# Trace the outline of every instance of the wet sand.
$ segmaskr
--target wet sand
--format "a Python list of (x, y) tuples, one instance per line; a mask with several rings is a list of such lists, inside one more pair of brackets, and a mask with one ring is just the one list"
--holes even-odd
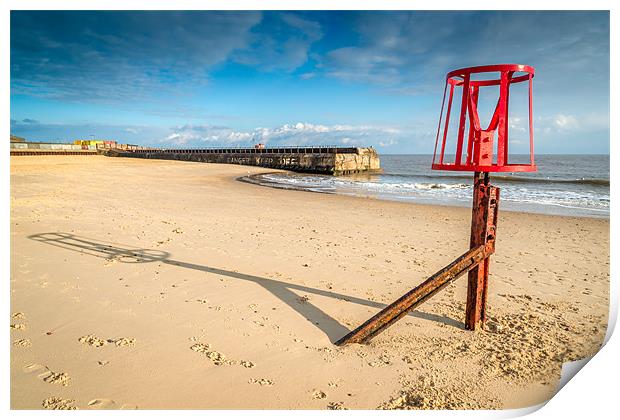
[(473, 333), (463, 329), (466, 280), (461, 278), (368, 344), (336, 347), (333, 342), (467, 250), (470, 210), (456, 207), (417, 205), (360, 198), (273, 189), (236, 181), (237, 177), (266, 171), (255, 167), (84, 156), (60, 157), (11, 157), (11, 407), (16, 409), (227, 408), (320, 409), (427, 408), (517, 408), (536, 404), (553, 396), (563, 362), (593, 355), (601, 345), (607, 323), (609, 282), (609, 220), (500, 212), (496, 255), (492, 256), (487, 330)]

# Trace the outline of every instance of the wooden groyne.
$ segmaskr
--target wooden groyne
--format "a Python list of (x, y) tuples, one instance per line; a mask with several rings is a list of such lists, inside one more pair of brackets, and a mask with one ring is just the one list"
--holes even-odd
[(249, 148), (182, 149), (150, 149), (129, 151), (117, 150), (104, 151), (104, 154), (111, 156), (156, 159), (179, 160), (214, 163), (237, 164), (282, 169), (300, 172), (342, 175), (364, 172), (374, 172), (381, 171), (379, 156), (374, 148), (357, 148), (327, 147), (320, 147)]

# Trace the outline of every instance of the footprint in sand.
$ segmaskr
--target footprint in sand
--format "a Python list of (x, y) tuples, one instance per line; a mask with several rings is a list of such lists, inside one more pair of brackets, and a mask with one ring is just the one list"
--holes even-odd
[(43, 408), (50, 410), (77, 410), (78, 408), (74, 406), (75, 401), (74, 400), (59, 398), (61, 397), (50, 397), (45, 399), (42, 404)]
[(133, 338), (123, 338), (125, 337), (114, 340), (108, 340), (108, 342), (111, 342), (115, 344), (115, 346), (120, 347), (132, 346), (135, 345), (136, 340)]
[(108, 409), (116, 409), (118, 408), (115, 401), (114, 401), (110, 399), (94, 399), (88, 402), (88, 407), (92, 409), (104, 410)]
[[(202, 354), (208, 358), (216, 365), (240, 365), (246, 368), (251, 368), (256, 367), (254, 363), (250, 361), (244, 360), (239, 361), (226, 358), (224, 354), (210, 349), (210, 345), (205, 343), (196, 343), (189, 348), (194, 351)], [(189, 341), (196, 341), (196, 337), (191, 337)]]
[(13, 345), (16, 347), (27, 348), (31, 347), (31, 341), (28, 339), (21, 339), (13, 341)]
[(16, 330), (26, 330), (26, 325), (21, 323), (17, 323), (15, 324), (10, 324), (10, 328)]
[(100, 410), (115, 410), (122, 409), (120, 410), (133, 409), (139, 408), (134, 404), (124, 404), (120, 405), (113, 400), (109, 399), (101, 398), (97, 398), (99, 399), (94, 399), (88, 402), (89, 409)]
[(248, 382), (248, 383), (253, 384), (257, 384), (261, 386), (273, 386), (274, 384), (275, 383), (271, 380), (269, 379), (259, 378), (261, 379), (251, 378), (250, 379)]
[(252, 362), (243, 360), (239, 362), (240, 365), (246, 368), (252, 368), (256, 365)]
[(99, 338), (91, 334), (79, 338), (78, 341), (93, 347), (101, 347), (107, 345), (107, 341)]
[(227, 360), (225, 356), (221, 353), (216, 351), (210, 350), (209, 344), (197, 343), (190, 347), (190, 349), (196, 352), (200, 353), (204, 355), (208, 358), (216, 365), (230, 365), (233, 363), (231, 360)]
[(347, 410), (344, 406), (344, 402), (331, 402), (327, 404), (327, 409), (332, 410)]
[(59, 373), (51, 371), (47, 366), (42, 365), (34, 363), (24, 366), (23, 370), (25, 373), (34, 374), (39, 378), (45, 382), (51, 384), (57, 384), (63, 386), (69, 386), (71, 379), (68, 374), (63, 372)]
[(71, 378), (65, 373), (58, 373), (52, 372), (50, 371), (48, 376), (41, 378), (47, 383), (54, 384), (58, 384), (62, 386), (68, 386), (71, 380)]
[(312, 397), (314, 399), (325, 399), (327, 396), (328, 395), (324, 392), (320, 390), (315, 390), (314, 392), (313, 390)]
[(13, 319), (25, 319), (25, 317), (24, 313), (20, 312), (15, 312), (17, 313), (13, 313), (11, 317)]
[(113, 344), (117, 347), (121, 347), (132, 346), (136, 344), (136, 339), (132, 338), (128, 338), (124, 337), (116, 339), (102, 339), (92, 334), (90, 334), (79, 338), (78, 341), (93, 347), (101, 347), (105, 346), (109, 344)]

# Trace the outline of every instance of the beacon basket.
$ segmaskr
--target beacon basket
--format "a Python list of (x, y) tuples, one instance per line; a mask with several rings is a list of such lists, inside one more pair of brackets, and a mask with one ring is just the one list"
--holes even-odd
[[(488, 172), (533, 172), (537, 170), (534, 160), (533, 137), (533, 101), (532, 80), (536, 69), (531, 66), (516, 64), (498, 64), (464, 68), (447, 73), (433, 157), (432, 170)], [(509, 162), (508, 140), (509, 136), (509, 108), (510, 86), (523, 82), (528, 82), (529, 163), (515, 163)], [(487, 129), (482, 128), (478, 112), (478, 100), (481, 88), (499, 85), (499, 98)], [(455, 106), (455, 113), (458, 108), (458, 127), (456, 131), (449, 129), (454, 95), (460, 89), (461, 102)], [(446, 156), (446, 144), (455, 145), (454, 156)], [(489, 73), (500, 74), (497, 79)], [(446, 105), (446, 93), (448, 93), (448, 100)]]

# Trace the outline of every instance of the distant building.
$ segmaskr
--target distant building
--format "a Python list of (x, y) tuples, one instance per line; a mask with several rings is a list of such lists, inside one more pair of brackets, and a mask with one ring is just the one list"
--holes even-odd
[(10, 143), (23, 143), (25, 142), (25, 138), (20, 138), (22, 137), (15, 136), (11, 134), (10, 137)]
[(75, 145), (88, 146), (95, 146), (98, 148), (104, 148), (108, 149), (116, 147), (117, 143), (115, 140), (83, 140), (77, 139), (79, 140), (74, 140), (73, 144)]

